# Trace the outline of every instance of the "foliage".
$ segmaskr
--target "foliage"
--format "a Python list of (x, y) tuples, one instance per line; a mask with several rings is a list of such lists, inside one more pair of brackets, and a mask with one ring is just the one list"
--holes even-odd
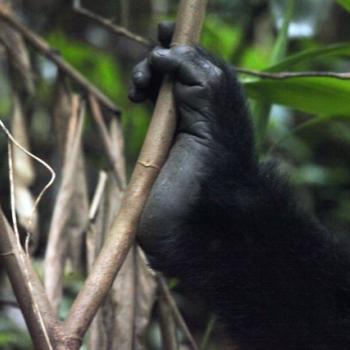
[(112, 56), (106, 53), (80, 41), (72, 39), (65, 35), (65, 33), (61, 31), (57, 31), (50, 34), (47, 38), (48, 41), (58, 52), (63, 57), (76, 68), (86, 77), (97, 85), (108, 95), (119, 101), (121, 100), (125, 100), (125, 95), (122, 94), (123, 88), (120, 70), (116, 61)]
[(239, 27), (233, 26), (225, 22), (217, 16), (213, 15), (209, 15), (206, 19), (202, 36), (201, 44), (205, 47), (211, 52), (218, 52), (224, 59), (229, 60), (240, 41), (242, 33)]
[[(323, 221), (350, 230), (350, 189), (348, 184), (350, 155), (350, 107), (349, 103), (350, 81), (326, 77), (302, 77), (277, 80), (241, 75), (240, 79), (250, 100), (262, 157), (272, 156), (281, 160), (282, 168), (286, 170), (293, 182), (297, 185), (303, 200)], [(331, 40), (319, 31), (317, 36), (306, 39), (291, 39), (288, 34), (288, 28), (293, 19), (293, 6), (285, 15), (283, 27), (277, 32), (272, 22), (269, 11), (265, 10), (252, 21), (249, 28), (245, 28), (239, 9), (251, 8), (250, 15), (257, 11), (253, 2), (239, 1), (220, 1), (220, 6), (225, 6), (226, 15), (214, 10), (206, 18), (202, 41), (204, 47), (236, 65), (269, 73), (279, 72), (322, 71), (349, 72), (350, 42), (343, 42), (344, 35), (338, 32), (333, 33)], [(129, 70), (126, 63), (134, 64), (143, 51), (136, 45), (127, 44), (117, 51), (112, 49), (119, 37), (111, 37), (97, 48), (89, 42), (87, 33), (102, 30), (95, 24), (87, 23), (78, 17), (61, 18), (57, 12), (57, 22), (44, 33), (50, 44), (67, 61), (111, 98), (122, 110), (122, 124), (126, 142), (127, 167), (132, 168), (142, 143), (151, 112), (151, 105), (132, 105), (127, 98)], [(53, 79), (44, 73), (37, 77), (37, 91), (35, 111), (30, 121), (32, 147), (48, 159), (53, 158), (49, 135), (45, 137), (39, 134), (49, 134), (50, 109)], [(5, 316), (0, 318), (0, 349), (28, 348), (29, 339)], [(215, 344), (220, 337), (213, 332), (214, 341), (210, 342), (207, 336), (203, 317), (196, 317), (196, 308), (185, 298), (179, 296), (180, 303), (188, 315), (190, 324), (202, 338), (203, 334), (209, 343), (207, 349), (217, 349), (221, 346)], [(89, 150), (87, 154), (89, 163), (96, 167), (101, 158), (99, 151), (94, 149), (97, 143), (95, 125), (87, 118), (84, 138)], [(1, 61), (0, 98), (0, 114), (3, 119), (9, 112), (10, 106), (9, 78), (5, 74), (7, 68)], [(151, 14), (144, 5), (142, 14), (135, 11), (129, 20), (131, 28), (137, 28), (139, 34), (148, 33)], [(65, 315), (82, 277), (73, 275), (66, 279), (66, 288), (70, 291), (61, 306), (61, 313)], [(38, 59), (33, 53), (33, 61), (37, 63), (38, 72), (43, 73), (47, 67), (47, 59)], [(99, 10), (115, 10), (115, 1), (104, 1)], [(343, 10), (350, 11), (350, 0), (336, 0)], [(1, 168), (2, 183), (7, 183), (7, 169)], [(4, 156), (6, 143), (4, 137), (0, 142), (1, 151)], [(330, 13), (327, 21), (337, 21), (336, 14)], [(174, 287), (174, 294), (181, 290), (181, 282)], [(90, 4), (94, 10), (100, 6), (91, 1)], [(157, 21), (158, 17), (154, 13), (153, 22)], [(38, 104), (46, 104), (47, 108), (39, 107)], [(33, 29), (37, 24), (29, 21)], [(348, 28), (342, 29), (350, 36)], [(0, 197), (7, 199), (3, 191)], [(104, 16), (111, 17), (107, 11)]]
[(4, 315), (0, 315), (0, 348), (5, 350), (10, 349), (14, 346), (19, 350), (31, 349), (31, 342), (30, 338), (25, 330), (19, 330), (17, 326), (9, 318)]
[(350, 12), (350, 1), (348, 0), (337, 0), (337, 2), (347, 10)]
[(110, 54), (77, 40), (71, 38), (61, 31), (56, 31), (51, 33), (47, 38), (48, 42), (71, 64), (86, 77), (95, 84), (110, 97), (111, 97), (122, 110), (123, 114), (122, 122), (126, 138), (128, 142), (126, 146), (126, 152), (130, 159), (135, 159), (141, 146), (148, 124), (147, 111), (144, 106), (136, 105), (129, 103), (127, 96), (127, 83), (122, 75), (118, 60)]
[(347, 102), (349, 98), (350, 88), (349, 82), (345, 80), (337, 80), (333, 78), (323, 77), (303, 77), (301, 78), (291, 78), (283, 80), (269, 80), (265, 79), (253, 81), (247, 81), (244, 85), (246, 89), (248, 96), (265, 102), (274, 103), (287, 106), (310, 114), (328, 116), (350, 116), (350, 107)]

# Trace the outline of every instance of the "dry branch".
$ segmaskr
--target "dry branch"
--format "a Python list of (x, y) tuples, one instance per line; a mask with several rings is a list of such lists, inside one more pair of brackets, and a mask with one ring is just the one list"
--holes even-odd
[[(100, 171), (98, 181), (90, 207), (89, 220), (89, 224), (87, 229), (86, 240), (87, 270), (89, 273), (94, 262), (102, 246), (104, 233), (106, 225), (106, 197), (108, 177), (107, 173), (103, 171)], [(102, 350), (106, 349), (108, 343), (103, 320), (102, 307), (98, 311), (94, 318), (89, 330), (88, 350), (93, 350), (98, 349)]]
[(171, 294), (165, 280), (164, 279), (161, 274), (157, 275), (158, 284), (160, 291), (161, 292), (164, 299), (168, 304), (173, 314), (175, 320), (180, 330), (181, 330), (188, 340), (193, 350), (198, 350), (198, 347), (187, 326), (176, 304), (176, 303)]
[(17, 301), (15, 300), (0, 298), (0, 306), (1, 308), (4, 307), (21, 308), (20, 307)]
[(63, 72), (79, 85), (84, 90), (95, 96), (103, 106), (115, 113), (120, 115), (120, 111), (111, 100), (107, 97), (96, 87), (92, 84), (80, 73), (76, 70), (68, 63), (62, 59), (56, 51), (50, 48), (49, 44), (36, 34), (31, 31), (16, 19), (15, 16), (11, 15), (5, 6), (0, 6), (0, 20), (2, 20), (8, 24), (13, 28), (22, 34), (23, 38), (32, 46), (52, 62)]
[[(81, 275), (85, 270), (83, 252), (82, 248), (84, 239), (84, 234), (88, 220), (88, 192), (83, 147), (81, 147), (77, 161), (76, 170), (74, 176), (74, 192), (72, 196), (71, 211), (64, 229), (69, 238), (68, 247), (68, 258), (71, 262), (71, 266), (74, 272)], [(55, 139), (60, 159), (60, 169), (62, 169), (66, 152), (66, 142), (68, 134), (68, 128), (71, 116), (72, 100), (72, 92), (67, 83), (66, 78), (63, 74), (59, 74), (55, 86), (54, 102), (52, 111)]]
[[(113, 118), (110, 123), (110, 134), (109, 132), (111, 143), (111, 147), (112, 157), (115, 161), (116, 165), (116, 169), (121, 179), (123, 186), (126, 186), (127, 181), (126, 170), (126, 163), (124, 153), (124, 147), (125, 149), (124, 141), (124, 137), (123, 132), (120, 121), (115, 118)], [(115, 211), (113, 214), (114, 215), (118, 214)]]
[[(33, 251), (38, 243), (38, 214), (35, 210), (35, 200), (30, 188), (34, 181), (35, 175), (32, 158), (30, 157), (20, 149), (16, 147), (13, 151), (14, 171), (14, 190), (16, 209), (20, 224), (27, 231), (28, 235), (27, 239), (31, 241), (30, 250)], [(13, 135), (16, 140), (28, 150), (30, 149), (29, 144), (28, 131), (24, 109), (24, 103), (19, 97), (19, 93), (13, 90), (12, 105), (11, 130)]]
[[(29, 149), (29, 142), (27, 132), (26, 117), (30, 116), (31, 106), (30, 100), (34, 93), (34, 82), (32, 69), (28, 51), (24, 41), (19, 33), (7, 24), (0, 22), (0, 42), (2, 42), (5, 48), (9, 73), (11, 84), (12, 109), (11, 116), (11, 128), (14, 138), (27, 149)], [(31, 242), (31, 248), (35, 248), (35, 246), (38, 241), (37, 232), (38, 214), (34, 210), (34, 199), (30, 187), (33, 183), (35, 176), (32, 160), (25, 152), (16, 147), (13, 151), (13, 167), (15, 207), (19, 222), (26, 231), (33, 235)]]
[(327, 77), (342, 80), (350, 80), (350, 73), (346, 72), (345, 73), (339, 72), (317, 71), (292, 72), (269, 72), (259, 71), (238, 67), (234, 69), (239, 73), (258, 77), (260, 78), (278, 80), (282, 80), (294, 78), (317, 77)]
[(162, 339), (162, 349), (167, 350), (178, 350), (178, 342), (176, 332), (176, 327), (173, 315), (170, 309), (168, 302), (164, 299), (164, 295), (160, 295), (158, 302), (158, 310), (160, 322), (160, 326)]
[[(151, 188), (165, 160), (172, 141), (176, 123), (171, 81), (167, 80), (161, 90), (149, 130), (140, 156), (134, 171), (129, 185), (124, 197), (122, 206), (90, 275), (72, 307), (69, 317), (64, 324), (66, 331), (80, 338), (86, 331), (92, 319), (105, 297), (126, 256), (135, 236), (140, 215)], [(173, 44), (192, 44), (198, 41), (204, 16), (206, 1), (196, 0), (187, 1), (182, 0), (180, 5)]]
[(8, 24), (0, 22), (0, 42), (4, 45), (8, 59), (9, 69), (12, 76), (11, 83), (14, 89), (19, 93), (21, 98), (26, 102), (27, 98), (34, 95), (35, 88), (34, 87), (34, 79), (29, 54), (23, 39), (21, 35)]
[(72, 108), (67, 140), (64, 165), (61, 184), (52, 218), (44, 263), (45, 279), (44, 278), (45, 286), (49, 299), (56, 311), (61, 298), (64, 268), (68, 244), (68, 238), (64, 229), (71, 214), (72, 206), (72, 201), (76, 186), (75, 178), (81, 149), (81, 143), (84, 109), (81, 104), (78, 96), (74, 96), (72, 100)]
[(140, 249), (135, 243), (130, 250), (114, 282), (111, 295), (112, 304), (117, 305), (113, 331), (116, 333), (114, 347), (122, 350), (138, 350), (145, 349), (145, 341), (144, 336), (151, 317), (151, 313), (156, 297), (156, 283), (154, 275), (146, 265)]
[[(104, 308), (104, 317), (108, 317), (112, 308), (113, 312), (112, 321), (108, 327), (105, 327), (108, 341), (111, 347), (121, 350), (141, 350), (145, 349), (145, 339), (144, 335), (150, 320), (152, 308), (156, 297), (156, 282), (153, 274), (147, 266), (143, 255), (140, 248), (135, 243), (130, 250), (114, 282), (109, 295), (108, 301)], [(115, 118), (111, 120), (110, 133), (111, 142), (114, 158), (117, 160), (118, 170), (125, 182), (126, 177), (125, 160), (123, 154), (124, 147), (122, 131), (118, 122)], [(116, 201), (118, 194), (114, 181), (113, 183), (113, 189), (108, 192), (109, 196), (109, 204), (108, 216), (111, 220), (108, 221), (108, 228), (107, 233), (120, 207), (123, 193), (119, 193), (118, 207)]]
[(15, 236), (0, 207), (0, 256), (13, 288), (19, 305), (21, 309), (33, 341), (36, 348), (44, 350), (49, 349), (53, 349), (49, 336), (52, 337), (56, 331), (59, 332), (59, 327), (40, 281), (36, 275), (27, 256), (16, 240)]
[[(156, 294), (156, 284), (153, 273), (147, 267), (139, 249), (134, 244), (123, 264), (103, 305), (99, 310), (90, 328), (89, 349), (96, 349), (107, 350), (111, 348), (122, 350), (140, 350), (145, 348), (145, 339), (144, 334), (149, 321)], [(100, 250), (104, 239), (120, 206), (123, 194), (116, 185), (115, 177), (110, 176), (106, 185), (106, 175), (102, 173), (91, 205), (90, 222), (87, 239), (89, 270)], [(109, 134), (113, 156), (117, 160), (118, 170), (123, 181), (125, 181), (125, 167), (123, 155), (123, 138), (118, 121), (114, 118), (111, 122)]]
[(121, 190), (125, 190), (125, 179), (123, 179), (118, 168), (118, 163), (116, 157), (114, 156), (113, 149), (107, 127), (104, 121), (101, 109), (98, 102), (93, 95), (89, 95), (88, 100), (89, 98), (89, 103), (92, 115), (96, 123), (98, 130), (100, 136), (111, 167), (113, 171), (113, 175), (115, 176), (118, 187)]
[(73, 3), (73, 10), (77, 13), (86, 17), (102, 26), (108, 30), (112, 33), (117, 35), (121, 35), (126, 37), (129, 39), (148, 47), (151, 46), (151, 42), (148, 40), (130, 31), (124, 27), (115, 24), (110, 20), (98, 15), (91, 11), (87, 9), (82, 7), (79, 0), (75, 0)]

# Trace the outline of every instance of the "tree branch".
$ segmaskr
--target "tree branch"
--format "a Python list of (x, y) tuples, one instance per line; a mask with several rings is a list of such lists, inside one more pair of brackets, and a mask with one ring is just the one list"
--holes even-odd
[(112, 172), (116, 180), (118, 188), (121, 190), (125, 190), (125, 183), (122, 179), (117, 166), (117, 162), (114, 156), (111, 142), (109, 134), (108, 129), (104, 121), (102, 112), (99, 104), (95, 97), (90, 94), (88, 97), (89, 104), (92, 116), (97, 126), (99, 134), (102, 140), (103, 145), (109, 162), (112, 169)]
[(19, 305), (21, 309), (33, 341), (36, 348), (45, 350), (48, 349), (53, 349), (50, 338), (55, 332), (59, 332), (59, 327), (49, 302), (43, 289), (42, 285), (34, 271), (28, 257), (24, 252), (15, 239), (15, 236), (0, 207), (0, 256), (13, 288)]
[(66, 149), (62, 174), (62, 179), (56, 200), (49, 231), (44, 263), (45, 278), (44, 279), (45, 288), (49, 299), (55, 310), (57, 310), (62, 296), (62, 288), (65, 262), (67, 253), (68, 239), (65, 229), (72, 209), (72, 200), (75, 188), (75, 176), (79, 157), (81, 154), (81, 148), (83, 124), (85, 109), (78, 95), (74, 95), (72, 99), (71, 113), (69, 122), (68, 135), (66, 141)]
[[(162, 87), (146, 139), (123, 200), (122, 206), (114, 222), (101, 252), (83, 288), (79, 294), (64, 325), (66, 331), (75, 336), (80, 337), (84, 334), (97, 310), (108, 292), (116, 275), (120, 268), (134, 239), (138, 225), (138, 221), (151, 188), (167, 156), (172, 141), (176, 123), (175, 112), (172, 93), (172, 84), (169, 78)], [(181, 0), (174, 37), (173, 44), (193, 44), (198, 41), (205, 12), (206, 0)]]
[(112, 33), (117, 35), (121, 35), (126, 37), (131, 40), (141, 44), (141, 45), (149, 47), (151, 46), (151, 42), (145, 38), (136, 34), (121, 26), (116, 25), (110, 20), (98, 15), (91, 11), (82, 7), (79, 0), (73, 0), (73, 10), (78, 14), (86, 17), (102, 26)]
[(161, 274), (157, 274), (157, 278), (158, 284), (160, 291), (162, 294), (164, 299), (167, 303), (169, 306), (172, 313), (177, 324), (177, 325), (186, 337), (188, 340), (193, 350), (198, 350), (198, 347), (190, 331), (187, 326), (187, 325), (180, 312), (173, 297), (170, 292), (166, 282)]
[(325, 72), (317, 71), (293, 72), (280, 72), (272, 73), (266, 72), (247, 69), (246, 68), (236, 67), (235, 69), (238, 73), (255, 76), (262, 78), (268, 79), (281, 80), (293, 78), (312, 77), (329, 77), (337, 79), (346, 80), (350, 80), (350, 73)]
[(168, 304), (163, 295), (160, 295), (158, 301), (158, 307), (159, 321), (161, 333), (162, 343), (162, 348), (168, 350), (178, 350), (178, 343), (176, 331), (176, 327), (173, 315)]
[(48, 59), (54, 63), (58, 68), (73, 80), (84, 90), (94, 95), (101, 104), (116, 114), (120, 114), (119, 108), (96, 87), (87, 80), (81, 73), (76, 70), (67, 62), (58, 55), (57, 52), (52, 49), (46, 41), (23, 25), (9, 12), (5, 6), (0, 6), (0, 19), (22, 34), (23, 38), (32, 46)]
[(17, 301), (16, 300), (0, 298), (0, 307), (7, 307), (20, 308), (20, 307)]

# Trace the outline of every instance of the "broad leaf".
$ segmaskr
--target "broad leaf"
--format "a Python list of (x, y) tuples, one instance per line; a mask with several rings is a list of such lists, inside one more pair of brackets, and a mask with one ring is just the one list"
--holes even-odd
[(350, 12), (350, 0), (337, 0), (337, 3), (348, 11)]
[(307, 77), (303, 78), (293, 78), (282, 80), (265, 80), (248, 81), (243, 84), (249, 97), (255, 99), (273, 104), (279, 104), (294, 108), (312, 114), (327, 116), (350, 116), (350, 81), (324, 77)]
[(242, 36), (242, 30), (238, 27), (233, 26), (226, 23), (217, 16), (207, 16), (204, 26), (201, 42), (202, 45), (210, 51), (215, 52), (221, 56), (226, 59), (230, 59), (234, 51), (238, 46)]
[[(288, 0), (288, 4), (286, 12), (285, 12), (282, 24), (271, 54), (270, 60), (270, 64), (274, 64), (282, 59), (286, 56), (288, 41), (288, 36), (289, 26), (294, 13), (295, 7), (294, 0)], [(264, 139), (270, 115), (271, 107), (270, 102), (266, 99), (259, 99), (255, 105), (253, 111), (254, 118), (255, 122), (255, 127), (257, 138), (256, 146), (258, 150), (260, 149)]]
[(306, 50), (296, 54), (290, 56), (274, 65), (271, 66), (264, 70), (268, 72), (275, 72), (289, 69), (294, 66), (301, 63), (309, 61), (313, 59), (324, 57), (337, 56), (350, 56), (350, 43), (344, 43), (342, 44), (337, 44), (326, 47), (316, 49)]

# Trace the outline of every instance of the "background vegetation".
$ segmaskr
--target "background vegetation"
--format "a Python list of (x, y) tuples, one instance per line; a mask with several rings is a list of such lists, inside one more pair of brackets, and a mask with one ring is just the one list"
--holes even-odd
[[(342, 232), (350, 232), (350, 80), (350, 76), (341, 74), (349, 71), (350, 41), (350, 0), (302, 0), (214, 0), (210, 1), (201, 44), (209, 50), (235, 65), (247, 93), (256, 130), (257, 144), (261, 157), (273, 157), (277, 159), (294, 184), (304, 202), (325, 224)], [(27, 27), (39, 34), (68, 62), (107, 95), (122, 111), (122, 125), (125, 141), (125, 154), (127, 175), (132, 169), (147, 129), (152, 109), (150, 105), (133, 105), (127, 100), (128, 82), (132, 66), (145, 55), (150, 47), (130, 38), (112, 33), (94, 21), (74, 11), (70, 0), (17, 0), (11, 2), (16, 14)], [(33, 87), (23, 88), (29, 82), (22, 77), (13, 77), (4, 43), (0, 48), (0, 118), (8, 126), (14, 109), (13, 86), (17, 84), (21, 93), (27, 93), (24, 124), (31, 151), (59, 170), (60, 166), (57, 144), (53, 136), (53, 109), (60, 72), (54, 64), (28, 46), (33, 69)], [(81, 5), (96, 13), (156, 43), (156, 24), (161, 20), (174, 18), (178, 0), (102, 0), (98, 2), (86, 0)], [(224, 349), (220, 328), (204, 307), (177, 281), (169, 281), (173, 293), (198, 344), (204, 343), (203, 349)], [(13, 303), (8, 282), (2, 277), (0, 291), (0, 349), (31, 349), (31, 343), (18, 309)], [(108, 160), (104, 155), (102, 143), (96, 139), (96, 127), (90, 116), (85, 119), (83, 145), (86, 161), (88, 199), (92, 198), (100, 169), (109, 169)], [(55, 198), (59, 188), (57, 183), (44, 198), (39, 206), (37, 224), (40, 228), (33, 253), (37, 269), (41, 269)], [(7, 162), (7, 141), (4, 133), (0, 138), (0, 151), (3, 161), (0, 170), (0, 198), (3, 209), (10, 218), (9, 177)], [(59, 311), (65, 314), (73, 296), (80, 287), (86, 272), (65, 267), (64, 298)], [(147, 346), (151, 349), (161, 349), (156, 307), (154, 308), (147, 336)], [(47, 174), (41, 166), (34, 165), (35, 180), (26, 186), (35, 198), (47, 181)], [(79, 91), (78, 86), (69, 80), (69, 90)], [(0, 43), (4, 41), (0, 29)], [(183, 340), (182, 349), (188, 348)]]

